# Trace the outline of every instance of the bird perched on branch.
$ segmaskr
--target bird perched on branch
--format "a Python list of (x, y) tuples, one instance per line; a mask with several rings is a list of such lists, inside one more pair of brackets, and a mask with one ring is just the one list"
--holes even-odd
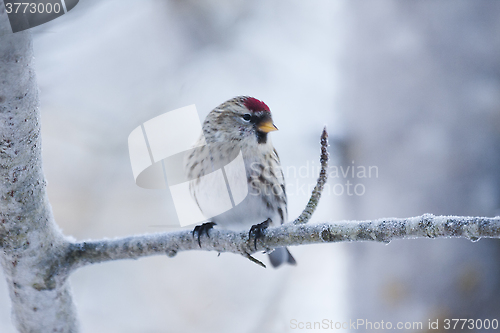
[[(190, 191), (199, 208), (210, 222), (196, 227), (193, 232), (193, 236), (198, 235), (198, 243), (203, 232), (207, 234), (214, 225), (236, 231), (249, 230), (249, 237), (253, 234), (255, 243), (269, 225), (279, 225), (287, 222), (287, 200), (283, 175), (278, 155), (271, 142), (269, 132), (278, 130), (273, 123), (271, 111), (265, 103), (255, 98), (240, 95), (219, 105), (208, 114), (202, 126), (203, 133), (198, 143), (185, 160), (186, 173), (190, 180)], [(213, 216), (217, 209), (214, 204), (214, 198), (218, 198), (227, 189), (216, 186), (213, 177), (202, 177), (228, 164), (241, 152), (245, 166), (245, 174), (232, 174), (228, 171), (225, 178), (247, 180), (248, 194), (243, 201), (231, 209), (221, 214)], [(283, 263), (296, 264), (294, 259), (287, 248), (278, 248), (269, 254), (271, 263), (275, 268)]]

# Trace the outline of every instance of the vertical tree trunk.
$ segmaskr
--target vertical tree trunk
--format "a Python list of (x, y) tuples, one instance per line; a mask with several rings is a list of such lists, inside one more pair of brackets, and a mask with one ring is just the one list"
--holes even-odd
[(12, 33), (3, 1), (0, 0), (0, 248), (0, 260), (6, 277), (12, 304), (12, 314), (15, 325), (20, 332), (77, 332), (76, 314), (67, 280), (63, 277), (52, 279), (48, 274), (49, 269), (59, 257), (63, 255), (67, 243), (55, 224), (46, 192), (46, 182), (43, 174), (41, 156), (40, 116), (38, 92), (33, 65), (33, 52), (31, 32)]

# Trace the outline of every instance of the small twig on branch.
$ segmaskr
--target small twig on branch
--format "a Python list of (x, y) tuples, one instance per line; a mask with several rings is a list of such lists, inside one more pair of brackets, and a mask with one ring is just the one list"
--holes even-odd
[(328, 134), (325, 126), (322, 133), (321, 138), (321, 152), (320, 159), (321, 167), (320, 174), (315, 187), (312, 192), (312, 194), (307, 205), (299, 217), (292, 222), (294, 224), (302, 224), (307, 223), (310, 219), (316, 208), (319, 202), (320, 197), (327, 179), (327, 175), (326, 168), (327, 170), (329, 156), (328, 151)]

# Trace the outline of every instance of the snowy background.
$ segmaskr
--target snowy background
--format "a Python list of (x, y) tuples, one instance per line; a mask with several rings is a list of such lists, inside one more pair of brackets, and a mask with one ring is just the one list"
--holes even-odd
[[(33, 30), (37, 76), (41, 92), (43, 155), (49, 195), (57, 222), (65, 234), (80, 240), (175, 230), (172, 201), (167, 192), (141, 189), (134, 184), (126, 142), (131, 130), (159, 114), (195, 103), (201, 118), (220, 103), (236, 95), (251, 95), (269, 104), (279, 131), (270, 134), (285, 169), (298, 171), (298, 175), (287, 177), (290, 218), (297, 216), (308, 200), (308, 189), (317, 179), (320, 132), (326, 123), (332, 138), (333, 167), (377, 167), (377, 178), (341, 177), (329, 179), (330, 191), (324, 195), (313, 221), (413, 216), (423, 213), (496, 216), (500, 206), (500, 4), (497, 0), (375, 1), (314, 0), (310, 1), (176, 0), (166, 1), (82, 0), (70, 13)], [(156, 257), (100, 264), (78, 270), (70, 279), (84, 332), (291, 332), (290, 321), (346, 321), (364, 318), (374, 321), (422, 321), (449, 318), (498, 318), (500, 307), (495, 297), (500, 290), (499, 248), (496, 241), (420, 240), (377, 244), (339, 244), (292, 247), (298, 266), (263, 269), (235, 255), (196, 251), (180, 253), (174, 258)], [(10, 319), (9, 300), (4, 280), (0, 278), (0, 332), (14, 332)], [(346, 181), (363, 186), (363, 195), (338, 194)]]

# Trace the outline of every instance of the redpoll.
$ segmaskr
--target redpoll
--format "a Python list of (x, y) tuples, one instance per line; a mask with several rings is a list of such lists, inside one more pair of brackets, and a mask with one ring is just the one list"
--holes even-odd
[[(188, 178), (192, 179), (189, 184), (191, 193), (201, 211), (210, 222), (195, 228), (193, 235), (198, 232), (198, 240), (203, 231), (208, 234), (208, 230), (215, 225), (228, 229), (238, 231), (250, 229), (250, 233), (255, 232), (255, 241), (263, 229), (270, 225), (280, 225), (287, 221), (287, 200), (283, 175), (278, 155), (271, 142), (268, 133), (277, 129), (273, 122), (269, 107), (263, 102), (252, 97), (240, 96), (229, 100), (218, 106), (207, 115), (202, 127), (203, 133), (195, 147), (185, 160), (185, 164)], [(243, 158), (246, 174), (228, 174), (224, 176), (233, 179), (246, 179), (248, 190), (248, 194), (244, 200), (231, 209), (221, 214), (214, 216), (213, 212), (219, 212), (214, 205), (214, 198), (218, 198), (226, 189), (216, 185), (212, 178), (204, 176), (222, 167), (234, 159), (241, 152)], [(275, 268), (284, 262), (295, 264), (295, 260), (286, 248), (278, 248), (269, 254), (271, 263)], [(207, 145), (200, 144), (203, 140)]]

